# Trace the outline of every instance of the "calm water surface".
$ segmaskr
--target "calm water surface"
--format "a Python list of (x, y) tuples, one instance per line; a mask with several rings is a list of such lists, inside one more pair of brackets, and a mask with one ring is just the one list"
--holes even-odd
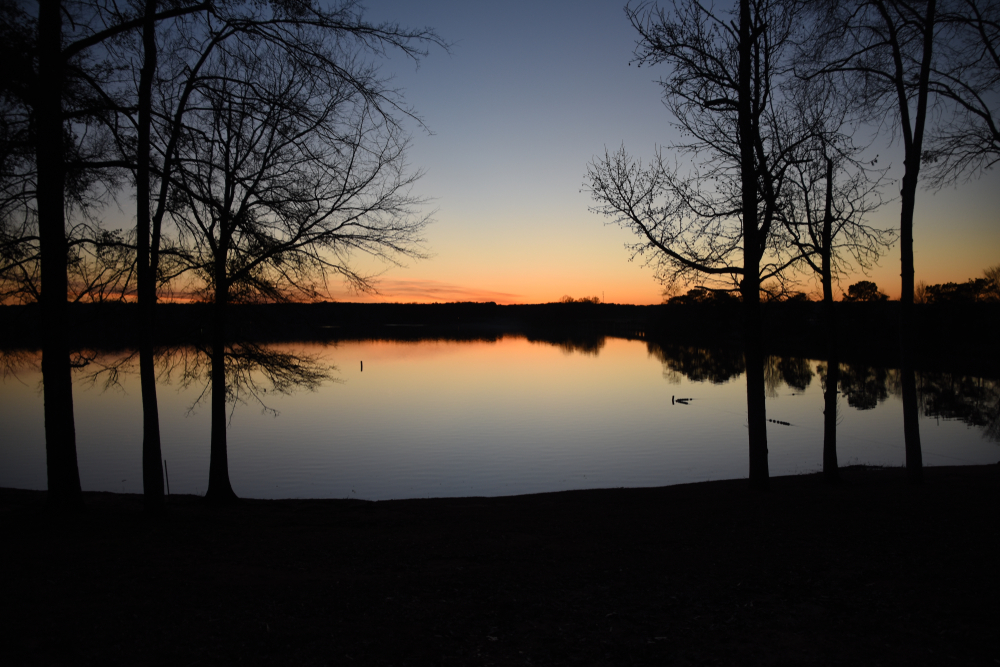
[[(240, 496), (262, 498), (321, 497), (376, 499), (475, 495), (490, 496), (589, 488), (651, 486), (747, 476), (747, 443), (744, 375), (710, 364), (670, 360), (651, 353), (644, 342), (608, 338), (600, 348), (583, 351), (507, 336), (495, 342), (376, 341), (284, 347), (312, 354), (335, 366), (337, 382), (325, 382), (317, 391), (261, 395), (270, 413), (254, 402), (234, 407), (229, 432), (230, 476)], [(141, 492), (141, 417), (138, 376), (124, 375), (119, 387), (106, 390), (83, 379), (77, 379), (75, 398), (79, 466), (84, 490)], [(771, 475), (817, 471), (821, 466), (823, 405), (820, 362), (801, 360), (771, 360), (767, 417), (784, 423), (769, 423), (769, 460)], [(890, 378), (859, 373), (852, 394), (839, 403), (839, 456), (841, 464), (862, 463), (896, 466), (904, 464), (901, 405)], [(0, 487), (46, 488), (40, 372), (24, 368), (0, 382)], [(208, 483), (209, 404), (194, 405), (203, 386), (180, 387), (176, 376), (159, 386), (163, 449), (172, 493), (204, 493)], [(997, 463), (1000, 457), (995, 431), (958, 420), (923, 416), (920, 425), (925, 465)], [(996, 392), (996, 382), (976, 380), (978, 384)], [(692, 398), (686, 406), (671, 399)]]

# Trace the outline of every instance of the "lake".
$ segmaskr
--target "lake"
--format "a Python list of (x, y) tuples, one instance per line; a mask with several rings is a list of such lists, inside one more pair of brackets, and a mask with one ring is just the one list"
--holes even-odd
[[(665, 348), (639, 340), (605, 337), (592, 344), (550, 344), (515, 335), (480, 341), (372, 341), (280, 345), (279, 349), (309, 354), (337, 369), (317, 390), (260, 394), (263, 404), (252, 401), (234, 406), (229, 429), (230, 476), (237, 495), (252, 498), (357, 498), (370, 500), (446, 496), (494, 496), (589, 488), (654, 486), (747, 476), (747, 441), (744, 380), (739, 356), (685, 347)], [(111, 389), (87, 376), (117, 357), (107, 354), (77, 373), (74, 399), (81, 484), (85, 490), (141, 493), (141, 414), (138, 375), (125, 372)], [(922, 416), (919, 424), (925, 465), (987, 464), (999, 461), (1000, 382), (990, 379), (920, 373)], [(813, 472), (822, 469), (822, 361), (773, 357), (768, 362), (769, 461), (771, 475)], [(846, 366), (839, 406), (838, 452), (840, 464), (904, 465), (901, 404), (894, 370)], [(29, 362), (0, 382), (0, 486), (44, 490), (46, 479), (40, 371)], [(177, 368), (158, 385), (163, 448), (171, 493), (204, 494), (207, 484), (209, 458), (209, 403), (195, 404), (205, 385), (197, 380), (184, 386)]]

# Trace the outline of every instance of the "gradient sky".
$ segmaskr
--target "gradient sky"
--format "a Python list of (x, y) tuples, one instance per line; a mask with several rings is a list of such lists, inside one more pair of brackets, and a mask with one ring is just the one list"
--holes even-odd
[[(430, 27), (454, 46), (450, 54), (435, 48), (418, 66), (397, 55), (382, 64), (433, 134), (412, 125), (411, 165), (427, 172), (417, 185), (417, 194), (433, 199), (434, 222), (425, 233), (432, 259), (411, 262), (404, 268), (363, 264), (367, 270), (382, 271), (379, 300), (410, 302), (465, 300), (528, 303), (554, 301), (563, 296), (603, 296), (607, 302), (648, 304), (661, 302), (661, 287), (654, 281), (652, 269), (630, 261), (624, 246), (633, 236), (587, 210), (592, 203), (583, 186), (587, 163), (596, 155), (623, 145), (633, 155), (648, 161), (657, 145), (669, 145), (679, 137), (661, 100), (657, 69), (629, 67), (636, 35), (624, 15), (622, 0), (509, 0), (503, 3), (462, 0), (369, 0), (366, 16), (372, 21), (391, 20), (410, 27)], [(1000, 178), (996, 169), (978, 181), (936, 193), (920, 190), (915, 221), (916, 279), (931, 283), (967, 280), (1000, 260)], [(889, 296), (898, 297), (899, 254), (896, 247), (870, 275)], [(879, 164), (893, 166), (889, 174), (900, 177), (902, 164), (900, 150), (881, 141)], [(886, 205), (870, 222), (890, 226), (898, 225), (899, 202)], [(339, 300), (371, 300), (340, 290), (332, 295)], [(898, 194), (897, 182), (886, 189), (888, 197)]]

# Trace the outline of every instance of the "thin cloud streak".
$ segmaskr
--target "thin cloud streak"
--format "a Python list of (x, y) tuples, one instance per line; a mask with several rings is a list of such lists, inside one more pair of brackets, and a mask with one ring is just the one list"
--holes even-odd
[(330, 295), (340, 301), (369, 302), (395, 302), (418, 303), (453, 302), (494, 302), (506, 304), (523, 302), (522, 295), (478, 288), (471, 288), (436, 280), (416, 279), (382, 279), (376, 284), (380, 294), (373, 295), (361, 294), (353, 295), (341, 293)]

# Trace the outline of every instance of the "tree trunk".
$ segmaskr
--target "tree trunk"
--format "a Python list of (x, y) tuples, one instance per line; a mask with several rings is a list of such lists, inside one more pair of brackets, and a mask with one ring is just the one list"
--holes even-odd
[(37, 172), (37, 198), (41, 259), (42, 365), (48, 491), (47, 502), (54, 507), (82, 506), (82, 494), (76, 453), (71, 364), (69, 355), (67, 311), (67, 245), (64, 214), (64, 156), (61, 95), (63, 82), (63, 68), (61, 50), (61, 3), (52, 1), (39, 3), (38, 28), (38, 74), (34, 101)]
[(228, 472), (225, 354), (228, 289), (226, 274), (226, 264), (227, 246), (224, 241), (220, 241), (215, 260), (215, 295), (213, 307), (211, 374), (211, 432), (209, 480), (206, 499), (214, 503), (225, 503), (238, 499), (232, 488)]
[(153, 335), (155, 328), (156, 264), (151, 253), (150, 234), (150, 153), (151, 87), (156, 65), (155, 25), (153, 19), (156, 8), (156, 0), (146, 0), (143, 33), (144, 62), (140, 74), (138, 109), (138, 134), (136, 179), (137, 207), (137, 265), (138, 297), (140, 312), (140, 339), (139, 344), (140, 376), (143, 416), (143, 480), (145, 510), (156, 513), (162, 510), (164, 499), (162, 460), (153, 345)]
[(764, 363), (761, 336), (761, 321), (759, 295), (759, 280), (756, 275), (748, 274), (744, 279), (742, 294), (744, 301), (744, 351), (747, 379), (747, 412), (749, 439), (749, 479), (752, 487), (759, 490), (767, 490), (769, 485)]
[(827, 358), (828, 362), (824, 403), (823, 477), (826, 482), (835, 483), (839, 481), (839, 473), (837, 453), (837, 418), (839, 375), (839, 346), (837, 321), (833, 297), (832, 280), (832, 262), (833, 214), (832, 210), (833, 196), (833, 161), (827, 157), (826, 190), (824, 220), (822, 234), (822, 276), (824, 312), (827, 331)]
[[(906, 469), (908, 479), (914, 483), (920, 483), (922, 479), (922, 451), (920, 439), (915, 374), (912, 355), (911, 336), (913, 325), (914, 271), (912, 228), (917, 176), (909, 177), (910, 165), (907, 157), (907, 173), (904, 177), (902, 191), (902, 208), (900, 241), (901, 251), (901, 270), (902, 285), (900, 301), (900, 364), (903, 410), (903, 419)], [(914, 156), (913, 161), (917, 162), (919, 158)]]
[[(906, 465), (908, 479), (913, 483), (920, 483), (922, 479), (922, 455), (919, 431), (917, 398), (911, 339), (911, 333), (914, 327), (913, 316), (915, 270), (913, 252), (913, 219), (919, 174), (923, 134), (926, 120), (929, 89), (929, 78), (932, 56), (936, 6), (935, 0), (930, 0), (927, 5), (924, 27), (924, 40), (921, 66), (918, 84), (916, 113), (911, 138), (907, 144), (904, 159), (904, 173), (901, 191), (901, 213), (900, 236), (901, 260), (900, 331), (900, 360)], [(902, 111), (906, 110), (907, 100), (901, 94), (899, 103)]]
[(744, 274), (741, 287), (743, 302), (744, 349), (747, 378), (747, 412), (749, 439), (749, 478), (752, 489), (767, 490), (769, 483), (764, 372), (761, 329), (759, 261), (761, 256), (757, 210), (757, 179), (754, 155), (755, 118), (753, 113), (752, 64), (753, 53), (751, 18), (749, 0), (740, 1), (739, 85), (738, 116), (741, 157), (742, 214), (744, 250)]

